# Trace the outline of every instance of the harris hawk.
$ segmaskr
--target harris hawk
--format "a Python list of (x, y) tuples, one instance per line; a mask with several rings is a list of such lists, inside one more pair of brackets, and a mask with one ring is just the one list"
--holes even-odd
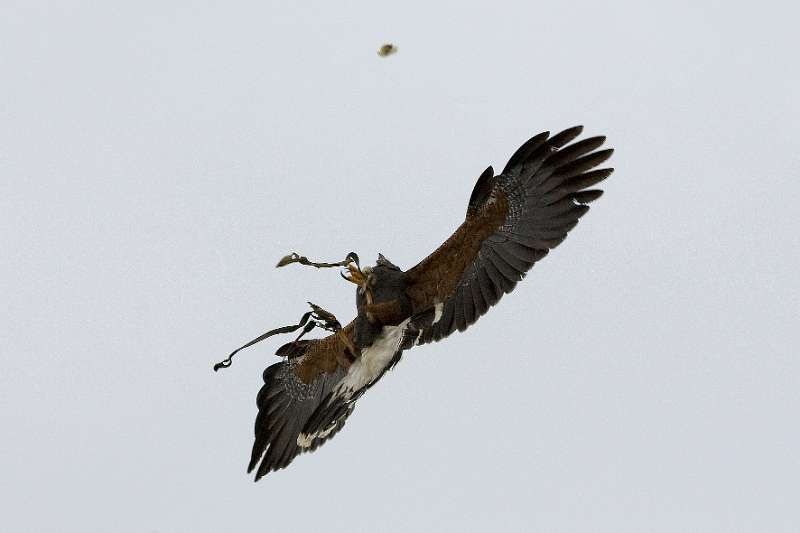
[[(613, 149), (600, 149), (606, 138), (600, 135), (573, 142), (583, 130), (578, 125), (551, 136), (547, 131), (530, 138), (512, 155), (502, 172), (496, 175), (490, 165), (479, 177), (468, 201), (465, 220), (441, 246), (415, 266), (405, 271), (380, 254), (374, 266), (361, 268), (357, 254), (351, 253), (339, 263), (316, 263), (294, 253), (280, 260), (278, 267), (294, 262), (317, 267), (343, 267), (342, 276), (356, 284), (356, 317), (343, 327), (334, 315), (313, 304), (297, 325), (275, 329), (242, 346), (213, 368), (228, 367), (235, 352), (275, 334), (303, 329), (296, 339), (280, 347), (275, 354), (284, 359), (267, 367), (263, 374), (264, 384), (256, 397), (258, 412), (255, 422), (255, 439), (247, 472), (255, 471), (255, 481), (270, 472), (287, 467), (299, 454), (317, 449), (340, 431), (365, 392), (398, 363), (405, 349), (443, 339), (457, 330), (464, 331), (520, 282), (530, 268), (561, 243), (603, 191), (592, 187), (611, 175), (613, 168), (596, 168), (612, 156)], [(316, 327), (332, 332), (327, 337), (310, 340), (301, 337)]]

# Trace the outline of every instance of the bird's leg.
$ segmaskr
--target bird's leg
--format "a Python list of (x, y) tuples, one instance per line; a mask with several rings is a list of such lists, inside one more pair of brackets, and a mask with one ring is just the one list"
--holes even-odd
[(312, 307), (311, 316), (315, 321), (318, 327), (331, 332), (335, 332), (342, 329), (340, 323), (333, 313), (331, 313), (323, 308), (311, 302), (307, 302)]
[(368, 305), (372, 303), (372, 292), (367, 281), (367, 277), (361, 270), (357, 264), (351, 263), (347, 265), (347, 273), (341, 273), (341, 275), (344, 279), (357, 285), (364, 291)]
[(361, 270), (357, 255), (353, 254), (356, 260), (346, 265), (347, 273), (339, 273), (346, 280), (358, 285), (365, 295), (366, 303), (370, 306), (373, 302), (373, 295), (368, 276)]
[(341, 326), (340, 322), (336, 319), (335, 315), (315, 304), (308, 302), (312, 309), (312, 317), (316, 322), (316, 326), (336, 334), (354, 358), (360, 356), (360, 352), (355, 346), (351, 340), (346, 334)]

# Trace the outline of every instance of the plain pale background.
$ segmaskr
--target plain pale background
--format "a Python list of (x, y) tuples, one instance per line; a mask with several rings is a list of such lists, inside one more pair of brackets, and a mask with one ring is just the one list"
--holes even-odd
[[(17, 532), (425, 531), (796, 532), (800, 527), (800, 379), (798, 306), (800, 138), (797, 8), (790, 2), (451, 2), (2, 2), (0, 6), (0, 211), (1, 223), (0, 529)], [(473, 182), (488, 163), (498, 167), (531, 134), (578, 123), (617, 149), (605, 195), (559, 249), (538, 264), (516, 291), (466, 333), (406, 354), (402, 363), (360, 402), (345, 431), (320, 450), (255, 484), (245, 474), (261, 372), (283, 338), (243, 352), (232, 368), (215, 375), (210, 367), (237, 345), (272, 327), (296, 321), (309, 299), (350, 320), (354, 290), (333, 271), (272, 267), (292, 249), (321, 260), (336, 260), (352, 249), (371, 263), (379, 251), (406, 269), (435, 248), (461, 222)], [(399, 54), (383, 59), (375, 51), (386, 41), (398, 43)]]

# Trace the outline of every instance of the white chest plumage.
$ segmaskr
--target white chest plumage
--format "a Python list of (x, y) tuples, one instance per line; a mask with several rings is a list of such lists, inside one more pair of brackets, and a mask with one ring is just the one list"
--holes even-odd
[(336, 396), (348, 396), (368, 385), (378, 378), (395, 355), (399, 348), (402, 337), (410, 319), (406, 319), (397, 326), (384, 326), (381, 332), (372, 344), (361, 351), (361, 356), (350, 367), (347, 374), (336, 387)]

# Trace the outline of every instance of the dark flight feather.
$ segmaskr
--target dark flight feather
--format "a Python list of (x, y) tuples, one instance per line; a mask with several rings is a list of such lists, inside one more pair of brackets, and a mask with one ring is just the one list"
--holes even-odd
[[(358, 317), (337, 333), (320, 339), (294, 341), (281, 346), (276, 354), (286, 359), (267, 368), (263, 375), (264, 384), (256, 397), (255, 437), (247, 472), (256, 471), (255, 479), (289, 465), (299, 454), (317, 449), (341, 430), (361, 396), (399, 362), (405, 349), (443, 339), (455, 331), (469, 328), (519, 282), (535, 264), (561, 243), (603, 192), (592, 188), (612, 174), (612, 168), (596, 168), (609, 158), (614, 150), (601, 149), (606, 137), (596, 136), (573, 142), (583, 131), (579, 125), (550, 136), (549, 131), (537, 134), (522, 145), (510, 157), (501, 174), (495, 175), (491, 166), (480, 174), (471, 192), (464, 221), (443, 244), (414, 267), (404, 272), (380, 254), (374, 273), (381, 268), (391, 273), (384, 285), (374, 287), (370, 296), (379, 299), (374, 305), (359, 291)], [(382, 342), (378, 367), (365, 377), (352, 369), (366, 370), (359, 359), (377, 340)], [(344, 263), (314, 263), (294, 253), (283, 261), (320, 266), (340, 266)], [(383, 296), (397, 292), (402, 295), (393, 300)], [(374, 314), (368, 315), (365, 308), (373, 305)]]
[[(443, 306), (441, 320), (420, 334), (419, 344), (442, 339), (457, 329), (463, 331), (480, 317), (506, 293), (511, 292), (528, 270), (561, 242), (589, 208), (586, 204), (597, 199), (603, 192), (599, 190), (586, 190), (608, 177), (613, 169), (594, 169), (610, 157), (614, 150), (598, 150), (606, 140), (602, 135), (571, 143), (582, 131), (581, 125), (563, 131), (551, 137), (545, 132), (532, 137), (513, 154), (500, 175), (489, 177), (485, 172), (481, 176), (470, 199), (467, 219), (446, 242), (430, 256), (408, 271), (410, 286), (408, 292), (415, 310), (431, 308), (440, 302)], [(504, 205), (503, 213), (498, 214), (498, 205)], [(487, 184), (492, 184), (492, 191), (485, 191)], [(446, 319), (453, 315), (452, 324)]]

